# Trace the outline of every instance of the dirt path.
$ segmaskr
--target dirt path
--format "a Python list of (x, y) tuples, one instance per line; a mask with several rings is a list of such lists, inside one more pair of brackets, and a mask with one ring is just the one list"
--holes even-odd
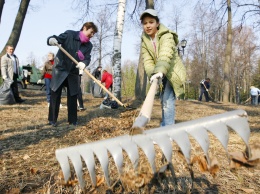
[[(55, 128), (47, 124), (48, 107), (45, 101), (45, 95), (43, 91), (31, 90), (22, 90), (21, 93), (24, 99), (26, 99), (25, 103), (18, 105), (0, 106), (0, 113), (1, 117), (0, 128), (0, 193), (79, 193), (79, 186), (69, 187), (64, 187), (61, 183), (60, 167), (55, 157), (55, 150), (61, 148), (108, 138), (128, 134), (134, 119), (137, 115), (139, 110), (125, 111), (122, 107), (116, 110), (105, 109), (101, 110), (98, 108), (103, 99), (92, 98), (92, 95), (84, 95), (84, 104), (87, 110), (82, 112), (78, 112), (79, 124), (76, 128), (72, 127), (67, 124), (67, 110), (65, 107), (61, 108), (58, 121), (58, 127)], [(198, 167), (194, 166), (195, 180), (193, 193), (259, 193), (260, 189), (260, 170), (259, 166), (255, 168), (247, 168), (243, 167), (235, 171), (230, 171), (228, 162), (224, 150), (217, 141), (211, 141), (211, 153), (217, 157), (219, 161), (220, 170), (214, 179), (209, 173), (201, 173)], [(248, 115), (248, 119), (251, 131), (250, 144), (255, 143), (259, 144), (260, 134), (260, 106), (256, 107), (248, 105), (224, 104), (220, 103), (191, 101), (184, 101), (178, 100), (176, 103), (176, 122), (179, 123), (203, 117), (222, 113), (233, 110), (240, 109), (247, 111)], [(178, 183), (178, 189), (184, 191), (188, 184), (190, 176), (184, 161), (180, 159), (179, 160), (177, 154), (173, 161)], [(147, 126), (147, 129), (154, 128), (159, 126), (161, 116), (159, 100), (156, 98), (153, 114), (150, 122)], [(244, 149), (244, 145), (240, 138), (235, 134), (231, 132), (229, 146), (229, 150)], [(108, 189), (104, 184), (100, 185), (97, 189), (93, 190), (89, 182), (87, 185), (88, 192), (97, 193), (104, 193)], [(162, 184), (156, 183), (149, 183), (154, 193), (159, 192), (163, 193)], [(148, 187), (140, 187), (138, 193), (146, 193)], [(120, 186), (115, 186), (112, 193), (120, 193)], [(201, 152), (197, 145), (193, 145), (193, 152)], [(165, 191), (173, 191), (172, 186), (169, 182)], [(66, 105), (66, 97), (62, 96), (62, 104)]]

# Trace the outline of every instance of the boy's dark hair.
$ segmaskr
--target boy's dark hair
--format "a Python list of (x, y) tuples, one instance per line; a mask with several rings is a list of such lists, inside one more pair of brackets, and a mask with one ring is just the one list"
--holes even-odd
[(143, 18), (148, 16), (154, 18), (158, 24), (159, 22), (159, 18), (156, 16), (154, 16), (148, 13), (145, 13), (141, 18), (141, 23), (143, 23)]
[(92, 22), (86, 22), (86, 24), (85, 22), (80, 30), (81, 32), (85, 26), (87, 31), (89, 29), (92, 28), (96, 34), (98, 31), (98, 29), (96, 25)]

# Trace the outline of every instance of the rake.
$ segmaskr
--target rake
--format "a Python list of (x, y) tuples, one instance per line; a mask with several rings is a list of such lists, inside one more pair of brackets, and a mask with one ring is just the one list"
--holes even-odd
[(249, 159), (251, 155), (249, 144), (250, 130), (247, 118), (247, 113), (243, 110), (236, 110), (220, 114), (206, 117), (194, 120), (157, 128), (146, 130), (141, 134), (133, 135), (125, 135), (98, 141), (60, 149), (56, 149), (56, 157), (60, 165), (63, 172), (65, 181), (67, 182), (71, 176), (70, 161), (71, 161), (82, 189), (85, 185), (85, 181), (83, 177), (83, 166), (86, 166), (90, 176), (93, 187), (97, 185), (95, 169), (95, 160), (94, 155), (96, 156), (104, 173), (105, 180), (108, 187), (111, 184), (109, 171), (109, 152), (113, 159), (120, 176), (122, 175), (124, 162), (123, 151), (127, 154), (135, 170), (137, 170), (139, 158), (138, 148), (142, 149), (146, 156), (154, 174), (156, 171), (154, 142), (158, 145), (162, 151), (168, 163), (174, 166), (172, 163), (172, 142), (176, 142), (184, 156), (186, 161), (189, 166), (191, 165), (191, 161), (190, 157), (191, 153), (191, 144), (189, 138), (191, 135), (198, 143), (204, 152), (208, 165), (211, 162), (208, 153), (210, 143), (209, 140), (208, 132), (212, 133), (221, 143), (226, 152), (229, 157), (228, 148), (229, 134), (228, 129), (233, 129), (242, 139), (245, 144)]
[[(129, 106), (124, 104), (115, 96), (103, 85), (89, 72), (85, 69), (84, 68), (84, 72), (94, 81), (106, 92), (107, 92), (109, 96), (113, 99), (121, 106), (128, 109), (132, 109), (134, 108), (130, 107)], [(61, 45), (57, 44), (55, 44), (63, 53), (67, 55), (67, 57), (69, 57), (77, 66), (78, 62), (78, 61), (69, 54)]]

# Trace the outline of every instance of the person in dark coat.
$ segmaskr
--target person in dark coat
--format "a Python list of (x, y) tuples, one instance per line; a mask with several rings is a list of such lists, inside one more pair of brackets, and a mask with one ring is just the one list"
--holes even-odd
[(57, 53), (52, 71), (51, 92), (51, 97), (49, 111), (48, 119), (50, 124), (57, 127), (57, 122), (59, 111), (61, 99), (62, 87), (65, 86), (67, 87), (67, 98), (68, 116), (68, 120), (69, 124), (77, 125), (77, 100), (79, 81), (79, 70), (84, 70), (85, 67), (89, 65), (91, 58), (90, 54), (93, 46), (90, 40), (98, 30), (96, 26), (93, 22), (85, 22), (80, 31), (76, 31), (68, 30), (58, 36), (55, 35), (48, 37), (47, 42), (48, 45), (53, 46), (59, 44), (74, 58), (79, 62), (77, 66), (63, 51), (59, 49)]
[[(93, 81), (92, 84), (92, 88), (91, 90), (93, 97), (103, 97), (102, 89), (99, 85), (94, 82), (96, 81)], [(92, 73), (92, 74), (97, 80), (101, 81), (101, 74), (102, 66), (98, 66)]]
[(200, 82), (200, 92), (199, 101), (203, 101), (202, 100), (203, 93), (205, 96), (206, 102), (209, 102), (210, 98), (209, 97), (208, 91), (210, 87), (210, 79), (208, 78), (204, 79)]
[(102, 66), (98, 66), (94, 71), (92, 74), (97, 80), (101, 80), (101, 74)]

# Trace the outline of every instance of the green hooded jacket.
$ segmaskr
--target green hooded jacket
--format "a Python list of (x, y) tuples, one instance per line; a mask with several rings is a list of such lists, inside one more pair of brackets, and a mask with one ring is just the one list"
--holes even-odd
[(156, 54), (154, 51), (154, 47), (150, 37), (147, 34), (143, 33), (142, 38), (142, 53), (144, 64), (145, 71), (149, 78), (154, 74), (160, 72), (164, 74), (167, 78), (171, 84), (174, 89), (176, 97), (177, 97), (184, 93), (184, 89), (186, 77), (186, 70), (178, 54), (176, 47), (178, 43), (178, 35), (167, 28), (162, 24), (160, 24), (159, 29), (155, 37), (156, 45)]

